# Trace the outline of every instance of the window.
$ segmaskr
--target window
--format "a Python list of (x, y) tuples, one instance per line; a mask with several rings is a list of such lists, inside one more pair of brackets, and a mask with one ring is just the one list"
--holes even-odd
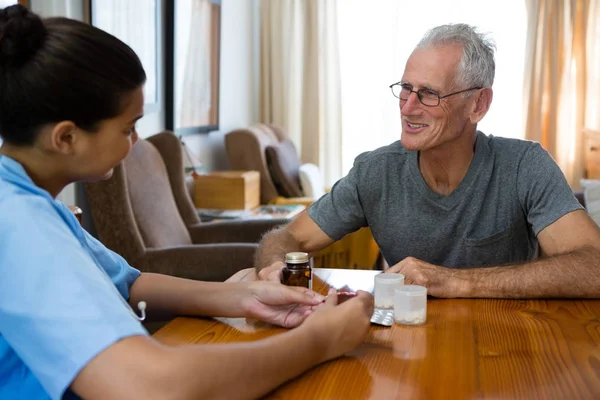
[(221, 9), (220, 0), (179, 0), (167, 3), (167, 18), (170, 25), (167, 31), (167, 79), (171, 83), (167, 88), (168, 107), (166, 111), (166, 127), (180, 134), (207, 132), (218, 129), (219, 83), (220, 53), (220, 15)]
[(11, 5), (17, 4), (18, 3), (23, 5), (27, 7), (29, 6), (29, 1), (25, 0), (0, 0), (0, 9), (2, 9)]
[(147, 80), (144, 86), (145, 106), (145, 113), (152, 112), (159, 110), (159, 82), (158, 78), (160, 70), (158, 61), (160, 56), (160, 0), (140, 0), (132, 1), (110, 0), (91, 0), (91, 21), (93, 25), (117, 37), (131, 47), (136, 53), (140, 59), (147, 75)]
[(400, 138), (401, 129), (398, 100), (390, 93), (389, 85), (401, 79), (406, 61), (414, 47), (427, 30), (441, 24), (462, 22), (477, 26), (481, 31), (490, 33), (497, 45), (496, 60), (496, 74), (493, 87), (494, 97), (490, 111), (478, 125), (478, 129), (495, 136), (522, 138), (522, 87), (527, 29), (526, 3), (522, 0), (483, 1), (479, 0), (422, 0), (418, 2), (402, 2), (395, 0), (379, 0), (375, 3), (362, 0), (346, 0), (339, 8), (340, 58), (342, 90), (342, 125), (343, 129), (342, 166), (344, 175), (351, 168), (354, 158), (362, 152), (386, 145)]

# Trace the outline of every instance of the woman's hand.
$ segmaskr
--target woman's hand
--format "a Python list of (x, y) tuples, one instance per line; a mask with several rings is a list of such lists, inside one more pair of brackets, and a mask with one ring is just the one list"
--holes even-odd
[(373, 313), (373, 295), (363, 291), (357, 291), (356, 296), (338, 305), (338, 297), (335, 289), (330, 289), (326, 302), (315, 311), (299, 329), (308, 329), (311, 335), (323, 349), (323, 362), (338, 357), (354, 349), (364, 341), (369, 331), (370, 325), (370, 319)]
[(277, 283), (265, 281), (248, 282), (247, 288), (248, 292), (242, 299), (242, 308), (246, 316), (284, 327), (291, 328), (298, 326), (311, 314), (315, 307), (323, 303), (325, 297), (308, 289), (299, 287), (290, 287)]

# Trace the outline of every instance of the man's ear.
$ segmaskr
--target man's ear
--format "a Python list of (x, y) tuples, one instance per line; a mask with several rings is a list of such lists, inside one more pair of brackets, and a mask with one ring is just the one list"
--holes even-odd
[(77, 126), (71, 121), (61, 121), (55, 125), (52, 129), (50, 137), (50, 143), (53, 150), (66, 155), (73, 153), (78, 136), (80, 132)]
[(493, 97), (493, 90), (490, 88), (482, 88), (476, 96), (474, 104), (469, 117), (471, 123), (476, 124), (486, 115), (489, 110)]

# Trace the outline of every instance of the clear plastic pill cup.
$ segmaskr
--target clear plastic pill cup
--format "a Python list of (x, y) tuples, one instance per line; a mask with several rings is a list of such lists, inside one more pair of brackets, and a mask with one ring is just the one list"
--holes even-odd
[(395, 273), (382, 273), (375, 276), (374, 281), (374, 305), (376, 309), (393, 309), (394, 305), (394, 290), (404, 284), (404, 275)]
[(394, 294), (394, 319), (396, 323), (404, 325), (420, 325), (425, 323), (427, 318), (427, 288), (422, 286), (414, 285), (404, 285), (396, 288)]

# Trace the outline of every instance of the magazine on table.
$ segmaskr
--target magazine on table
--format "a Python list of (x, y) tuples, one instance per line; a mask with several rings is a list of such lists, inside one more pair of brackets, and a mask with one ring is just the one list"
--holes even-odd
[(198, 215), (202, 221), (209, 221), (218, 219), (222, 220), (237, 219), (276, 219), (283, 218), (290, 219), (296, 216), (306, 208), (304, 205), (296, 204), (286, 204), (284, 205), (263, 205), (251, 210), (235, 210), (213, 209), (197, 209)]

